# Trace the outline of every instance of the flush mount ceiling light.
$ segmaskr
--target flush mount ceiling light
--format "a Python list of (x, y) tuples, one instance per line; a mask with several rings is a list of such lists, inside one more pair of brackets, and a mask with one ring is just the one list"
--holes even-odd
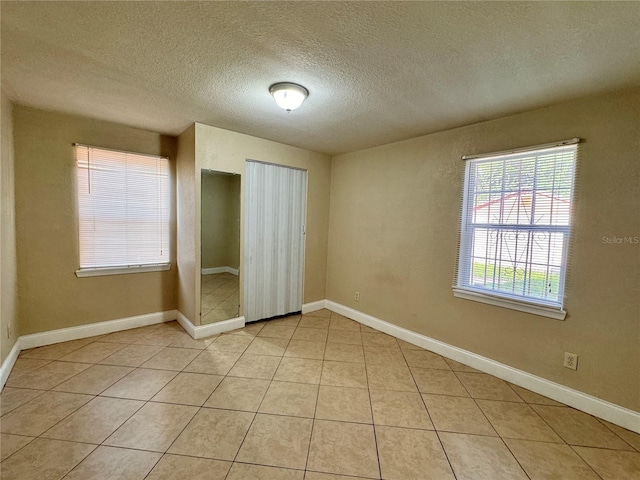
[(300, 107), (309, 94), (308, 90), (303, 86), (293, 83), (288, 83), (277, 83), (272, 85), (269, 89), (269, 91), (274, 98), (278, 106), (288, 111), (294, 110)]

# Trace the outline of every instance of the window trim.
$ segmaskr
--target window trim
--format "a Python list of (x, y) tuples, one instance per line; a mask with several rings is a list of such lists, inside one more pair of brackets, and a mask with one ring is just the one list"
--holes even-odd
[[(470, 169), (466, 164), (463, 188), (461, 215), (459, 226), (459, 238), (453, 291), (454, 297), (478, 302), (564, 321), (567, 313), (564, 309), (564, 294), (568, 256), (568, 246), (572, 225), (566, 226), (563, 256), (564, 264), (562, 269), (559, 290), (562, 301), (561, 305), (547, 303), (542, 299), (526, 299), (509, 293), (475, 287), (460, 285), (461, 271), (465, 264), (461, 257), (470, 255), (471, 243), (466, 232), (468, 226), (467, 221), (469, 187), (470, 177)], [(502, 156), (549, 148), (572, 145), (580, 143), (581, 139), (577, 137), (557, 142), (482, 154), (461, 156), (463, 161)], [(578, 153), (576, 149), (573, 188), (575, 188), (575, 175)], [(533, 230), (536, 226), (518, 225), (515, 227)]]
[(490, 293), (481, 291), (480, 289), (473, 289), (466, 287), (461, 287), (454, 285), (453, 288), (454, 297), (478, 302), (542, 316), (564, 321), (567, 313), (562, 307), (554, 307), (527, 301), (500, 296)]
[(148, 157), (158, 159), (170, 160), (170, 157), (163, 155), (157, 155), (137, 152), (129, 150), (118, 149), (110, 148), (105, 147), (74, 142), (72, 145), (74, 147), (80, 147), (91, 148), (118, 153), (129, 154), (142, 157)]
[[(76, 277), (80, 278), (139, 273), (166, 271), (171, 270), (172, 262), (168, 262), (158, 263), (102, 266), (88, 267), (79, 267), (75, 272)], [(127, 150), (110, 148), (74, 142), (72, 145), (75, 151), (79, 147), (123, 154), (129, 154), (141, 157), (147, 157), (159, 160), (164, 160), (170, 163), (170, 157), (163, 155), (159, 155), (135, 152)], [(77, 153), (74, 152), (75, 162), (75, 174), (78, 175), (77, 157)], [(76, 190), (76, 204), (79, 210), (79, 194)], [(169, 232), (171, 231), (171, 219), (168, 220)], [(78, 243), (78, 252), (81, 247)], [(171, 243), (169, 243), (169, 249), (171, 249)], [(77, 190), (77, 178), (76, 180), (76, 188)], [(171, 192), (168, 196), (171, 197)]]
[(578, 137), (575, 137), (570, 139), (561, 141), (518, 148), (507, 150), (471, 155), (464, 155), (461, 157), (463, 161), (506, 155), (519, 153), (548, 148), (572, 145), (580, 143), (582, 138)]
[(75, 271), (76, 276), (80, 278), (87, 277), (114, 275), (164, 271), (170, 270), (171, 266), (171, 263), (165, 263), (161, 264), (137, 265), (114, 267), (104, 267), (82, 268)]

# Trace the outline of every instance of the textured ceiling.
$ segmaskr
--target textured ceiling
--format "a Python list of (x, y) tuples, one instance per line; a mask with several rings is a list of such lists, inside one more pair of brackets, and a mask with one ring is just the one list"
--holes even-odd
[[(422, 2), (1, 2), (2, 87), (20, 104), (103, 119), (169, 134), (177, 134), (195, 121), (330, 154), (356, 150), (544, 106), (577, 97), (640, 85), (640, 3), (631, 2), (556, 3)], [(307, 87), (311, 95), (299, 110), (289, 113), (277, 108), (267, 89), (277, 81), (294, 81)]]

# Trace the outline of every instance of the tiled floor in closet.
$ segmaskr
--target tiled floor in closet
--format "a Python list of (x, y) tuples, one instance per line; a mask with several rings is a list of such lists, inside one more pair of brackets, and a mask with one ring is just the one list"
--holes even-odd
[(238, 317), (239, 307), (239, 276), (228, 273), (201, 275), (201, 316), (203, 325)]

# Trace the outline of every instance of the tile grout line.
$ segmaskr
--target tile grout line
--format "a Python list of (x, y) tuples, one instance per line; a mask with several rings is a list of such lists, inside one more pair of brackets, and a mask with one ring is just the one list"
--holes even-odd
[[(637, 448), (625, 439), (622, 437), (608, 425), (604, 423), (604, 420), (594, 416), (594, 418), (615, 435), (628, 445), (636, 452), (640, 452)], [(618, 428), (622, 428), (624, 427), (620, 427)]]
[[(128, 421), (143, 408), (147, 405), (152, 402), (152, 398), (160, 391), (175, 379), (178, 375), (184, 371), (185, 366), (182, 370), (178, 371), (171, 380), (170, 380), (153, 395), (147, 400), (143, 400), (142, 405), (133, 412), (110, 434), (106, 438), (84, 459), (80, 462), (69, 472), (65, 476), (65, 477), (86, 460), (86, 458), (98, 448), (100, 447), (113, 448), (120, 448), (126, 450), (134, 450), (147, 451), (155, 453), (160, 453), (160, 456), (157, 461), (154, 465), (149, 472), (150, 473), (157, 464), (164, 456), (173, 443), (163, 452), (157, 452), (149, 450), (138, 449), (126, 447), (105, 445), (104, 443), (113, 435)], [(168, 346), (162, 346), (161, 350), (160, 350), (150, 358), (137, 367), (133, 368), (131, 372), (121, 378), (112, 384), (113, 385), (135, 371), (139, 369), (143, 369), (142, 365), (158, 354), (162, 352), (164, 348), (168, 348)], [(100, 395), (111, 387), (111, 385), (101, 392), (101, 393), (94, 397), (94, 399), (99, 397), (102, 398), (108, 398), (125, 399), (120, 397), (110, 397)], [(135, 343), (131, 343), (128, 345), (135, 345)], [(194, 417), (186, 424), (188, 425)], [(176, 438), (183, 432), (184, 428)], [(197, 410), (194, 415), (195, 416), (199, 410)], [(147, 369), (145, 370), (155, 370), (153, 369)], [(94, 400), (90, 400), (92, 401), (86, 403), (89, 403)], [(159, 402), (153, 402), (156, 403), (161, 403)], [(167, 371), (166, 369), (162, 371)], [(174, 372), (174, 370), (169, 370)]]
[[(282, 355), (277, 365), (266, 389), (255, 412), (253, 412), (253, 416), (252, 420), (239, 445), (233, 460), (232, 462), (232, 466), (229, 471), (230, 472), (233, 467), (233, 464), (236, 463), (237, 458), (257, 417), (261, 406), (267, 394), (272, 383), (276, 373), (281, 363), (287, 348), (291, 340), (290, 338), (283, 350)], [(252, 343), (259, 337), (259, 333), (266, 327), (266, 322), (256, 334), (253, 340), (247, 347), (243, 353), (236, 362), (239, 361), (246, 352)], [(232, 368), (228, 371), (231, 372)], [(227, 472), (227, 477), (229, 474)]]
[[(104, 442), (127, 421), (150, 401), (145, 402), (137, 409), (125, 420), (109, 435), (100, 444), (96, 444), (63, 439), (54, 439), (43, 437), (43, 435), (93, 401), (97, 398), (113, 398), (111, 397), (102, 397), (101, 394), (96, 395), (72, 392), (60, 392), (53, 389), (83, 373), (91, 367), (88, 368), (60, 382), (46, 390), (42, 390), (42, 392), (30, 400), (5, 413), (5, 415), (38, 398), (48, 392), (92, 396), (92, 398), (72, 411), (36, 436), (32, 437), (32, 440), (27, 443), (3, 460), (7, 460), (37, 439), (41, 439), (49, 441), (61, 441), (71, 443), (77, 443), (91, 445), (95, 447), (83, 459), (71, 468), (64, 476), (65, 477), (71, 472), (87, 458), (98, 448), (104, 445)], [(96, 338), (62, 356), (61, 358), (89, 345), (105, 337), (105, 335), (98, 335)], [(100, 393), (102, 393), (135, 370), (135, 367), (133, 370), (114, 382)], [(58, 360), (54, 360), (33, 370), (37, 370)], [(90, 363), (88, 362), (66, 362), (69, 363)], [(89, 364), (92, 366), (99, 365), (95, 362)], [(111, 355), (111, 354), (99, 360), (100, 362)], [(126, 343), (118, 351), (126, 347)], [(154, 330), (162, 325), (158, 325)]]
[[(626, 451), (618, 449), (596, 446), (572, 444), (567, 441), (536, 409), (532, 407), (532, 405), (546, 407), (561, 408), (565, 408), (569, 410), (574, 410), (593, 418), (599, 422), (604, 427), (618, 438), (632, 449), (631, 451), (636, 452), (635, 448), (601, 422), (598, 418), (585, 412), (578, 410), (566, 405), (559, 406), (539, 404), (530, 404), (522, 399), (525, 403), (535, 414), (539, 418), (563, 441), (563, 444), (573, 448), (574, 446), (607, 450), (612, 451)], [(556, 442), (547, 442), (550, 443), (554, 443), (559, 444)], [(535, 440), (527, 440), (531, 442)]]
[[(318, 391), (314, 408), (314, 414), (312, 420), (312, 425), (307, 452), (307, 459), (305, 463), (304, 476), (305, 477), (309, 467), (309, 463), (311, 450), (312, 441), (316, 423), (317, 411), (320, 394), (320, 390), (322, 383), (322, 376), (324, 372), (325, 358), (328, 341), (325, 340), (324, 345), (322, 359), (321, 358), (322, 363), (319, 380), (318, 387)], [(329, 327), (330, 325), (330, 317), (329, 319)], [(328, 340), (328, 332), (327, 334), (327, 340)], [(301, 319), (304, 317), (302, 315)]]
[[(162, 454), (162, 455), (158, 462), (164, 457), (178, 439), (196, 417), (203, 407), (201, 404), (190, 419), (180, 431)], [(152, 402), (152, 399), (161, 391), (183, 372), (200, 354), (200, 353), (190, 361), (170, 380), (153, 395), (152, 395), (150, 399), (146, 401), (143, 407)], [(161, 353), (162, 351), (161, 349), (156, 355)], [(154, 403), (164, 403), (162, 402), (153, 402)], [(155, 355), (152, 357), (150, 358), (155, 358)], [(146, 360), (148, 361), (152, 359)]]
[[(454, 375), (458, 381), (463, 387), (478, 409), (482, 414), (489, 424), (493, 429), (502, 443), (509, 452), (527, 478), (531, 478), (519, 460), (511, 450), (500, 433), (497, 429), (493, 424), (484, 411), (478, 403), (476, 398), (473, 397), (471, 393), (467, 387), (454, 370)], [(507, 386), (517, 397), (521, 399), (524, 404), (528, 406), (527, 404), (516, 391), (509, 386), (506, 381)]]
[[(468, 396), (473, 402), (476, 407), (480, 412), (487, 422), (491, 427), (495, 433), (497, 437), (502, 439), (501, 435), (482, 409), (478, 403), (476, 398), (473, 397), (471, 393), (467, 387), (455, 371), (453, 373), (457, 380), (462, 386), (467, 393)], [(521, 397), (515, 392), (514, 392), (519, 399)], [(516, 402), (519, 403), (521, 402)]]
[[(79, 410), (99, 397), (99, 393), (98, 395), (91, 395), (93, 398), (81, 405), (79, 407), (72, 411), (67, 415), (56, 422), (48, 428), (35, 437), (29, 442), (15, 452), (7, 458), (10, 458), (14, 454), (21, 450), (28, 445), (38, 438), (43, 438), (41, 439), (47, 440), (64, 441), (72, 443), (81, 443), (85, 444), (94, 445), (95, 448), (90, 452), (79, 462), (70, 469), (64, 476), (65, 477), (86, 459), (90, 455), (98, 448), (103, 444), (96, 444), (98, 445), (92, 443), (80, 442), (69, 440), (54, 439), (43, 437), (44, 434), (59, 424), (79, 411)], [(92, 367), (88, 367), (88, 368), (66, 379), (47, 390), (33, 399), (37, 398), (43, 394), (47, 392), (58, 392), (53, 389), (62, 384), (68, 381)], [(92, 343), (94, 343), (99, 339), (96, 339), (92, 341), (69, 353), (72, 353)], [(85, 394), (80, 394), (73, 392), (60, 392), (63, 393), (67, 393), (77, 395), (87, 395)], [(124, 421), (126, 422), (135, 412), (134, 412)], [(40, 367), (41, 368), (49, 364), (47, 364)], [(117, 383), (118, 379), (113, 383)], [(77, 363), (84, 363), (82, 362), (74, 362)], [(91, 364), (96, 366), (96, 363)], [(28, 401), (24, 404), (29, 403)], [(139, 407), (142, 408), (143, 405)], [(139, 410), (139, 409), (135, 411), (137, 412)], [(67, 355), (63, 355), (63, 357), (65, 356)], [(109, 386), (107, 389), (111, 387)], [(103, 336), (97, 336), (102, 337)]]
[(404, 350), (401, 347), (401, 352), (406, 363), (412, 379), (417, 390), (420, 398), (430, 420), (434, 430), (433, 430), (444, 454), (454, 479), (459, 478), (455, 471), (452, 463), (441, 439), (435, 424), (427, 406), (417, 381), (413, 372), (408, 364)]
[[(554, 433), (562, 440), (562, 444), (556, 442), (537, 440), (523, 439), (511, 438), (515, 440), (534, 441), (540, 443), (547, 443), (556, 445), (568, 445), (564, 438), (534, 409), (531, 406), (508, 382), (505, 382), (507, 386), (513, 392), (521, 399), (523, 404), (527, 406), (534, 414), (537, 417)], [(489, 423), (494, 429), (503, 443), (519, 465), (526, 475), (530, 477), (523, 465), (504, 439), (508, 439), (511, 437), (504, 437), (498, 432), (496, 428), (478, 403), (476, 398), (472, 397), (477, 407), (485, 417)], [(499, 400), (492, 400), (486, 399), (489, 401), (501, 401)], [(460, 380), (461, 383), (465, 384)]]
[[(523, 399), (525, 403), (529, 408), (544, 424), (548, 426), (550, 430), (556, 434), (562, 441), (564, 445), (569, 445), (569, 444), (561, 434), (557, 431), (553, 427), (544, 417), (527, 402)], [(513, 388), (511, 390), (515, 391)], [(520, 398), (523, 398), (520, 396), (519, 394)]]
[(594, 472), (596, 476), (602, 479), (604, 478), (597, 472), (595, 470), (587, 460), (571, 445), (569, 445), (569, 446), (574, 453)]
[[(168, 385), (174, 380), (176, 376), (180, 375), (181, 373), (185, 373), (185, 370), (192, 361), (209, 348), (203, 349), (191, 349), (199, 352), (194, 359), (190, 361), (187, 365), (180, 370), (176, 371), (177, 370), (155, 369), (143, 368), (142, 364), (137, 367), (129, 367), (134, 369), (126, 375), (119, 379), (115, 381), (110, 385), (105, 388), (102, 392), (96, 395), (90, 394), (93, 398), (73, 411), (50, 427), (39, 435), (35, 437), (33, 437), (30, 441), (7, 458), (9, 458), (21, 450), (35, 440), (35, 439), (42, 438), (46, 440), (57, 440), (59, 439), (49, 439), (42, 437), (45, 433), (53, 428), (57, 425), (76, 413), (85, 406), (92, 402), (94, 400), (99, 397), (104, 398), (120, 398), (125, 399), (122, 397), (111, 397), (103, 396), (102, 393), (110, 388), (110, 387), (124, 378), (128, 375), (136, 370), (142, 369), (149, 370), (157, 370), (174, 372), (175, 376), (156, 392), (156, 394)], [(5, 415), (11, 412), (25, 404), (39, 397), (43, 394), (47, 392), (60, 392), (53, 389), (68, 381), (87, 370), (87, 369), (74, 375), (47, 390), (42, 390), (37, 396), (7, 412), (5, 412)], [(186, 404), (171, 402), (158, 402), (153, 400), (154, 396), (147, 400), (144, 400), (141, 406), (135, 411), (126, 419), (122, 423), (111, 435), (117, 431), (124, 424), (142, 408), (146, 405), (150, 403), (163, 403), (179, 405), (186, 405)], [(178, 435), (176, 437), (167, 450), (163, 452), (154, 452), (156, 453), (160, 453), (161, 455), (158, 462), (166, 455), (168, 455), (167, 452), (171, 447), (176, 440), (184, 431), (191, 423), (193, 419), (203, 408), (208, 408), (203, 405), (198, 406), (196, 411), (191, 419)], [(370, 408), (372, 416), (372, 422), (374, 429), (374, 439), (376, 439), (376, 453), (377, 451), (377, 438), (375, 432), (375, 420), (373, 420), (373, 409), (371, 399), (371, 390), (368, 381), (368, 365), (365, 358), (364, 366), (365, 364), (365, 374), (367, 378), (367, 387), (369, 395)], [(636, 452), (635, 448), (631, 445), (627, 441), (606, 425), (602, 424), (600, 420), (596, 418), (596, 420), (616, 437), (631, 448), (631, 452)], [(536, 410), (532, 408), (532, 404), (525, 401), (521, 402), (514, 402), (517, 403), (522, 403), (528, 407), (535, 412), (536, 416), (540, 418), (553, 432), (557, 434), (555, 430)], [(85, 457), (72, 468), (65, 476), (74, 470), (88, 458), (95, 450), (101, 446), (105, 446), (103, 442), (97, 446)], [(477, 399), (469, 395), (468, 399), (471, 398), (476, 406), (481, 412), (485, 418), (495, 431), (495, 428), (484, 412), (479, 406), (477, 402)], [(276, 368), (276, 373), (284, 358), (284, 354), (285, 354), (288, 347), (291, 343), (292, 339), (290, 336), (282, 354), (277, 356), (281, 357)], [(320, 383), (322, 378), (322, 373), (324, 370), (326, 352), (328, 345), (328, 336), (325, 342), (323, 354), (321, 374)], [(567, 445), (566, 441), (561, 437), (565, 445), (569, 446), (574, 453), (586, 464), (592, 469), (591, 465), (584, 460), (577, 452), (574, 447), (581, 445)], [(312, 433), (314, 428), (315, 423), (315, 419), (319, 398), (319, 390), (321, 385), (319, 383), (318, 388), (318, 395), (316, 401), (314, 412), (314, 417), (312, 420)], [(516, 462), (522, 467), (520, 463), (504, 440), (504, 438), (510, 438), (508, 437), (502, 437), (499, 433), (498, 436), (506, 446), (511, 455), (515, 458)], [(418, 393), (422, 400), (422, 402), (433, 425), (433, 421), (431, 415), (424, 401), (424, 398), (421, 393), (418, 387)], [(80, 347), (78, 349), (84, 348), (92, 343), (102, 340), (105, 340), (105, 343), (121, 343), (119, 342), (109, 342), (102, 338), (97, 338), (87, 343), (87, 344)], [(464, 389), (468, 392), (467, 388), (460, 380), (458, 376), (458, 372), (452, 368), (450, 369), (458, 380), (462, 384)], [(588, 447), (596, 449), (611, 451), (625, 451), (627, 450), (612, 449), (601, 447)], [(233, 367), (246, 352), (248, 345), (240, 354), (240, 355), (229, 370), (230, 372)], [(147, 450), (132, 448), (112, 446), (109, 446), (109, 448), (120, 448), (126, 450), (132, 450), (149, 451)], [(171, 347), (174, 348), (181, 348), (188, 349), (188, 347), (173, 346), (171, 345), (165, 345), (159, 346), (163, 349)], [(61, 360), (53, 360), (31, 371), (35, 371), (53, 362), (65, 362)], [(246, 433), (245, 437), (241, 443), (236, 454), (236, 458), (246, 439)], [(310, 449), (311, 449), (311, 437), (307, 454), (307, 465), (308, 465)], [(218, 385), (209, 395), (205, 401), (206, 402), (211, 396), (222, 382), (222, 379)], [(417, 388), (416, 380), (410, 367), (408, 367), (413, 379), (414, 383)], [(438, 437), (445, 453), (447, 455), (445, 450), (439, 437), (438, 430), (436, 430), (434, 424), (434, 430)], [(93, 363), (87, 362), (72, 362), (75, 363), (90, 363), (91, 366), (98, 365), (103, 365), (95, 362)], [(275, 373), (274, 374), (269, 382), (269, 386), (267, 387), (267, 391), (274, 381)], [(401, 348), (400, 349), (406, 364), (407, 363), (405, 351)], [(70, 440), (59, 440), (60, 441), (72, 443), (87, 443), (85, 442), (77, 442)], [(555, 442), (547, 442), (534, 440), (538, 443), (548, 443), (556, 445), (560, 445)], [(266, 396), (266, 391), (265, 394), (262, 398), (258, 407), (258, 411), (264, 400)], [(518, 398), (522, 398), (510, 385), (508, 386), (512, 389)], [(27, 387), (12, 387), (10, 388), (23, 389), (30, 389)], [(252, 421), (252, 425), (258, 413), (259, 412), (255, 411), (253, 420)], [(256, 334), (251, 341), (250, 345), (257, 337), (258, 339), (258, 334)], [(122, 348), (126, 348), (127, 345), (137, 345), (133, 343), (125, 344)], [(378, 458), (379, 472), (381, 473), (379, 460), (381, 459), (378, 454)], [(228, 378), (228, 372), (223, 376), (223, 380)], [(63, 392), (61, 393), (78, 394), (75, 392)], [(155, 354), (151, 358), (163, 351), (161, 350)], [(157, 463), (154, 465), (147, 476), (148, 476), (153, 469)], [(290, 417), (297, 417), (292, 415), (283, 415)], [(231, 470), (231, 466), (227, 473), (227, 477)], [(212, 374), (206, 373), (209, 375), (220, 376), (218, 375)], [(359, 422), (345, 422), (348, 423), (361, 423)], [(556, 407), (559, 408), (570, 408), (565, 406), (566, 407)], [(303, 382), (291, 382), (294, 383), (305, 383)], [(356, 363), (358, 362), (349, 362), (343, 363)], [(300, 320), (296, 326), (298, 328)], [(47, 359), (37, 359), (40, 360), (49, 360)], [(88, 445), (97, 445), (89, 443)], [(264, 338), (272, 338), (270, 337), (261, 337)], [(74, 351), (68, 353), (72, 353), (77, 350), (72, 350)], [(289, 468), (287, 467), (278, 467), (281, 468)], [(598, 476), (597, 472), (593, 472)], [(329, 327), (328, 333), (331, 329)], [(461, 433), (459, 432), (452, 432), (455, 433)], [(193, 457), (196, 458), (202, 458), (200, 457)], [(421, 350), (420, 348), (415, 350)], [(86, 393), (81, 395), (87, 395)], [(194, 405), (188, 405), (192, 407)], [(20, 435), (19, 433), (14, 435)], [(479, 436), (485, 436), (484, 434)], [(296, 468), (291, 470), (297, 470)], [(528, 475), (526, 472), (525, 470), (525, 474)], [(448, 396), (443, 394), (442, 394), (444, 396)], [(106, 437), (109, 438), (110, 435)], [(451, 463), (449, 462), (449, 463), (451, 467)], [(154, 332), (151, 332), (149, 335)], [(216, 336), (217, 339), (219, 336)], [(425, 349), (423, 350), (430, 351)], [(118, 352), (114, 352), (114, 354)], [(249, 428), (251, 428), (251, 424)], [(305, 469), (306, 472), (306, 466)]]
[(374, 441), (376, 452), (376, 458), (378, 466), (378, 474), (379, 478), (382, 478), (382, 472), (380, 456), (380, 450), (378, 446), (377, 431), (375, 421), (371, 396), (371, 390), (369, 382), (368, 369), (368, 365), (366, 361), (366, 355), (364, 351), (364, 345), (363, 347), (363, 351), (365, 371), (365, 375), (367, 382), (367, 389), (371, 414), (373, 434), (374, 434)]
[[(61, 480), (65, 478), (72, 472), (81, 464), (100, 447), (100, 445), (90, 444), (88, 445), (93, 445), (94, 447), (84, 458), (70, 468), (61, 478)], [(83, 443), (81, 442), (69, 442), (72, 443)]]
[[(31, 439), (28, 442), (17, 450), (12, 453), (4, 459), (3, 458), (2, 463), (7, 460), (20, 451), (31, 443), (39, 437), (32, 437), (24, 435), (20, 435), (18, 436), (23, 436)], [(11, 435), (18, 435), (16, 434), (8, 434)]]
[[(227, 376), (228, 375), (224, 375), (223, 378), (209, 395), (202, 405), (199, 406), (194, 414), (191, 418), (185, 425), (167, 448), (162, 454), (158, 461), (145, 477), (146, 478), (149, 476), (155, 467), (165, 455), (168, 455), (167, 451), (168, 452), (178, 439), (191, 424), (198, 414), (204, 408), (204, 404), (211, 396)], [(171, 380), (165, 384), (165, 387), (175, 379), (179, 374), (184, 372), (186, 368), (201, 354), (199, 354), (193, 359)], [(151, 402), (152, 400), (164, 387), (162, 387), (158, 392), (149, 399), (143, 406)], [(234, 363), (229, 370), (230, 371), (242, 355), (244, 351), (243, 352)], [(225, 477), (230, 473), (231, 466)], [(207, 349), (205, 348), (201, 353)], [(186, 373), (193, 373), (191, 372), (185, 372)], [(218, 335), (216, 339), (220, 336)], [(161, 402), (156, 402), (159, 403)], [(196, 457), (199, 458), (201, 457)]]
[[(125, 450), (137, 450), (128, 447), (112, 446), (103, 444), (120, 429), (127, 422), (136, 414), (152, 401), (153, 398), (164, 388), (175, 379), (178, 375), (184, 371), (185, 366), (182, 370), (178, 371), (169, 381), (147, 400), (143, 401), (142, 405), (137, 409), (110, 434), (103, 440), (99, 446), (103, 446), (109, 448), (121, 448)], [(157, 452), (149, 450), (141, 450), (144, 451), (148, 451), (156, 453), (160, 453), (160, 456), (153, 466), (145, 476), (147, 478), (156, 465), (162, 460), (175, 441), (182, 433), (201, 409), (198, 409), (190, 420), (164, 452)], [(162, 351), (169, 346), (165, 346), (155, 354), (135, 368), (130, 372), (124, 378), (138, 369), (143, 369), (142, 365), (150, 360), (162, 352)], [(110, 397), (99, 395), (102, 398), (120, 398), (118, 397)], [(111, 387), (111, 385), (101, 392), (102, 394)], [(81, 462), (73, 468), (75, 469), (82, 463)], [(131, 343), (130, 345), (135, 345), (135, 343)], [(154, 370), (148, 368), (145, 370)], [(156, 404), (161, 402), (152, 402)]]

